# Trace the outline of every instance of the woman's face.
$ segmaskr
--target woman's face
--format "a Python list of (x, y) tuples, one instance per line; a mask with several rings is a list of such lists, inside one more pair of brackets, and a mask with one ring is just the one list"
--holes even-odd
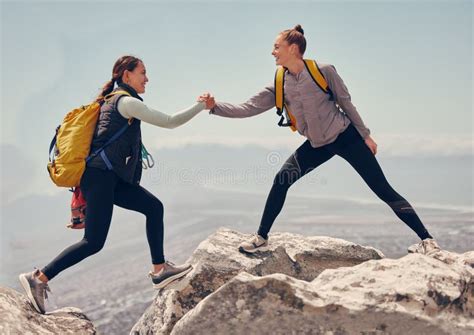
[(290, 46), (286, 40), (285, 41), (282, 35), (278, 35), (274, 43), (272, 54), (275, 57), (276, 65), (286, 66), (289, 62), (295, 58), (294, 51), (296, 45), (294, 45)]
[(136, 90), (136, 92), (140, 94), (145, 92), (145, 86), (148, 81), (148, 79), (146, 75), (146, 70), (144, 64), (140, 61), (133, 71), (128, 71), (127, 69), (124, 73), (122, 81), (130, 86)]

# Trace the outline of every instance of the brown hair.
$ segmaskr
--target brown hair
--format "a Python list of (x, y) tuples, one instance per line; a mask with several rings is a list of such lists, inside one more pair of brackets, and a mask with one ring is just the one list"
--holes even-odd
[(112, 79), (110, 80), (103, 86), (102, 91), (98, 97), (97, 97), (96, 101), (100, 103), (103, 102), (105, 96), (113, 91), (114, 85), (115, 83), (120, 84), (122, 83), (122, 77), (125, 71), (125, 70), (132, 71), (136, 68), (138, 64), (142, 62), (139, 58), (130, 55), (126, 55), (119, 58), (115, 63), (113, 67), (112, 74)]
[(300, 54), (303, 55), (306, 49), (306, 40), (304, 36), (304, 31), (302, 27), (298, 24), (292, 29), (285, 30), (280, 33), (283, 37), (284, 40), (288, 42), (289, 45), (293, 44), (297, 44)]

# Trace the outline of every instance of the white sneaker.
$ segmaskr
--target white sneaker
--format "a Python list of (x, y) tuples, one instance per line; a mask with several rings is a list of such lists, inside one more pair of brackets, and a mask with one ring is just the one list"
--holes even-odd
[(163, 288), (172, 282), (178, 279), (183, 277), (192, 270), (192, 265), (186, 265), (176, 266), (173, 262), (166, 261), (162, 269), (157, 273), (150, 272), (149, 275), (152, 281), (154, 289), (159, 289)]
[(48, 299), (48, 295), (47, 292), (51, 292), (49, 287), (47, 283), (42, 283), (38, 278), (41, 272), (37, 269), (33, 271), (28, 273), (23, 273), (19, 275), (19, 279), (21, 284), (25, 290), (28, 298), (32, 304), (35, 309), (41, 314), (45, 314), (46, 310), (45, 305), (45, 299)]
[(434, 239), (430, 238), (426, 239), (425, 239), (420, 242), (409, 247), (408, 250), (409, 253), (420, 253), (425, 255), (429, 255), (434, 253), (440, 251), (441, 249), (438, 244)]
[(249, 253), (254, 253), (258, 251), (268, 251), (269, 249), (268, 244), (268, 240), (265, 239), (261, 236), (257, 234), (254, 234), (249, 240), (244, 242), (240, 244), (239, 249), (240, 252)]

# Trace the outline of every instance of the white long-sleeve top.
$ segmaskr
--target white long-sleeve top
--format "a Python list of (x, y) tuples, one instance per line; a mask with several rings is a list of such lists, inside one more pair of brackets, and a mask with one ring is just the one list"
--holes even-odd
[(172, 129), (184, 124), (190, 120), (200, 112), (205, 109), (206, 105), (204, 102), (197, 102), (191, 106), (172, 115), (166, 114), (154, 109), (150, 108), (140, 100), (133, 97), (125, 96), (119, 100), (117, 107), (120, 114), (125, 118), (135, 118), (154, 125), (165, 128)]

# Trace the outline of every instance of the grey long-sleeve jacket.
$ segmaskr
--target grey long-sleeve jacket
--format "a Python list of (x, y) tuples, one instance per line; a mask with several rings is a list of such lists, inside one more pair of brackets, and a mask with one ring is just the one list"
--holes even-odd
[[(351, 101), (351, 97), (346, 86), (333, 65), (317, 63), (334, 95), (335, 101), (330, 101), (330, 96), (319, 88), (305, 67), (302, 72), (295, 75), (286, 70), (284, 87), (285, 101), (296, 120), (298, 132), (309, 139), (312, 146), (316, 148), (332, 142), (352, 123), (364, 139), (371, 133), (365, 125), (355, 107)], [(275, 107), (275, 93), (274, 82), (245, 102), (237, 105), (219, 101), (209, 113), (225, 117), (241, 118), (254, 116)], [(335, 102), (343, 109), (344, 114), (336, 107)]]

